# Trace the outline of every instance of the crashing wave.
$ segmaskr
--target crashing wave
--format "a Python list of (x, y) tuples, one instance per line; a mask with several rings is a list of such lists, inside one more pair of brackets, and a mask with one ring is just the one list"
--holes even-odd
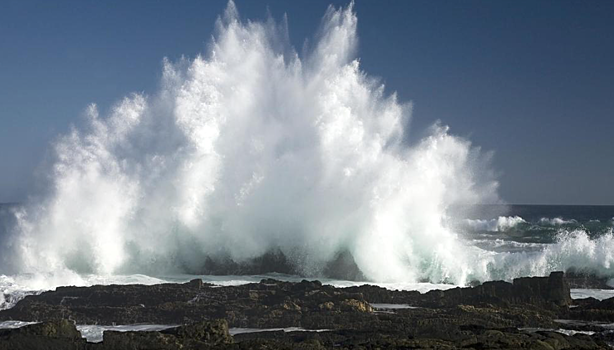
[(366, 278), (376, 281), (452, 281), (462, 283), (469, 273), (472, 255), (454, 232), (444, 224), (447, 207), (460, 203), (497, 202), (496, 184), (486, 166), (490, 158), (464, 139), (449, 134), (446, 126), (434, 125), (426, 138), (406, 143), (411, 104), (398, 102), (395, 94), (387, 95), (382, 85), (362, 71), (355, 56), (357, 19), (351, 5), (343, 9), (328, 8), (314, 46), (301, 56), (289, 46), (286, 23), (242, 21), (232, 1), (217, 23), (217, 34), (205, 55), (172, 63), (165, 59), (161, 90), (152, 95), (135, 94), (119, 102), (107, 116), (101, 116), (94, 104), (87, 110), (87, 122), (56, 141), (48, 194), (26, 206), (18, 215), (18, 224), (4, 253), (3, 269), (15, 272), (50, 272), (66, 270), (81, 274), (172, 273), (201, 273), (222, 260), (242, 265), (272, 251), (281, 253), (297, 274), (320, 275), (338, 255), (347, 251)]

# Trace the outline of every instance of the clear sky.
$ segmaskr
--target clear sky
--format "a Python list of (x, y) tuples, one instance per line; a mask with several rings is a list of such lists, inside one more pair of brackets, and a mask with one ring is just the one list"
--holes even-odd
[[(501, 197), (511, 203), (572, 204), (614, 204), (614, 1), (366, 1), (356, 0), (360, 42), (359, 53), (362, 67), (368, 74), (380, 77), (390, 92), (397, 91), (400, 100), (415, 102), (410, 137), (419, 137), (423, 129), (438, 120), (450, 126), (452, 133), (468, 137), (474, 144), (495, 152), (493, 167), (500, 173)], [(0, 202), (24, 201), (52, 139), (68, 130), (70, 124), (79, 124), (87, 104), (95, 102), (104, 110), (130, 92), (155, 93), (160, 76), (163, 56), (175, 60), (182, 56), (192, 57), (205, 51), (214, 29), (214, 21), (226, 6), (226, 1), (38, 1), (0, 1)], [(318, 0), (282, 1), (238, 1), (237, 6), (243, 19), (264, 19), (268, 9), (277, 20), (287, 13), (292, 42), (299, 52), (305, 40), (313, 35), (329, 3), (344, 5), (348, 1)]]

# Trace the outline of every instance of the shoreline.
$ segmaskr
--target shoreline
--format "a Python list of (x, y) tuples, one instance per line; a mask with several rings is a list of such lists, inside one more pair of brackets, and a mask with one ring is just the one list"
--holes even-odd
[[(578, 276), (555, 272), (546, 277), (515, 278), (513, 282), (494, 281), (471, 287), (426, 292), (390, 290), (378, 286), (366, 285), (338, 288), (317, 281), (285, 282), (272, 279), (236, 286), (218, 286), (196, 279), (186, 283), (169, 283), (153, 285), (99, 285), (87, 287), (62, 287), (36, 295), (27, 296), (10, 309), (0, 311), (0, 321), (15, 320), (40, 323), (10, 330), (0, 330), (0, 349), (12, 344), (24, 334), (39, 341), (28, 348), (49, 348), (50, 341), (62, 341), (74, 348), (91, 349), (119, 348), (142, 349), (162, 341), (172, 344), (168, 349), (209, 347), (238, 348), (259, 344), (275, 348), (347, 348), (376, 345), (385, 348), (531, 348), (544, 343), (554, 349), (575, 348), (606, 349), (614, 342), (614, 333), (599, 325), (614, 323), (614, 298), (599, 300), (593, 298), (571, 299), (570, 284), (577, 286)], [(102, 342), (88, 344), (74, 325), (88, 325), (180, 325), (166, 330), (140, 332), (105, 330)], [(219, 335), (225, 342), (206, 345), (204, 332), (196, 338), (177, 334), (183, 327), (204, 327)], [(71, 329), (69, 338), (50, 337), (38, 331), (36, 327)], [(229, 329), (247, 329), (252, 331), (230, 333)], [(593, 281), (589, 285), (602, 285)]]

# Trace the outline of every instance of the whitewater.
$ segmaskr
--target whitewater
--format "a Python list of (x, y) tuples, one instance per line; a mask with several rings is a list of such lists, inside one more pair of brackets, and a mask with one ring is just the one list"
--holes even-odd
[[(282, 278), (321, 278), (333, 284), (376, 283), (392, 288), (429, 290), (480, 281), (538, 275), (574, 267), (608, 278), (614, 277), (614, 240), (611, 227), (594, 236), (584, 226), (568, 228), (568, 222), (545, 218), (541, 225), (556, 226), (556, 239), (546, 243), (534, 243), (515, 249), (501, 249), (509, 240), (488, 242), (467, 234), (467, 227), (483, 232), (503, 232), (528, 223), (519, 215), (485, 220), (467, 219), (457, 207), (471, 208), (471, 204), (500, 203), (497, 178), (490, 165), (493, 154), (481, 150), (466, 139), (453, 135), (443, 123), (435, 123), (423, 139), (414, 139), (409, 132), (412, 104), (398, 101), (395, 94), (387, 92), (381, 81), (362, 71), (357, 56), (357, 18), (352, 6), (328, 9), (311, 44), (299, 54), (290, 44), (287, 20), (242, 21), (232, 0), (216, 24), (216, 32), (205, 54), (172, 62), (165, 58), (158, 92), (128, 95), (102, 116), (94, 103), (87, 108), (84, 122), (56, 140), (41, 191), (32, 194), (26, 204), (5, 209), (0, 246), (0, 306), (9, 307), (24, 295), (61, 286), (118, 283), (156, 283), (187, 280), (195, 275), (217, 283), (241, 283), (256, 280), (255, 276), (210, 277), (211, 265), (226, 262), (247, 264), (272, 251), (282, 254), (294, 274)], [(326, 271), (341, 254), (347, 254), (363, 276), (362, 282), (326, 278)]]

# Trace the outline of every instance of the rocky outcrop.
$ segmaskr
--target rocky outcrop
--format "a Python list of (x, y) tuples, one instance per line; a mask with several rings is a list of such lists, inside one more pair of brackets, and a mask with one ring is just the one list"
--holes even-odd
[(548, 277), (529, 277), (514, 279), (512, 284), (502, 281), (486, 282), (478, 286), (466, 288), (456, 288), (443, 291), (433, 291), (425, 294), (419, 304), (435, 307), (447, 307), (462, 304), (474, 305), (483, 304), (503, 305), (524, 304), (536, 305), (548, 309), (567, 306), (571, 305), (570, 289), (565, 280), (563, 272), (554, 272)]
[(527, 277), (514, 279), (513, 283), (514, 289), (514, 293), (519, 295), (521, 300), (526, 300), (530, 303), (552, 303), (558, 306), (568, 306), (572, 304), (572, 300), (570, 294), (570, 288), (563, 272), (552, 272), (549, 277)]
[(577, 306), (569, 311), (568, 318), (579, 320), (608, 322), (614, 322), (614, 298), (610, 298), (602, 301), (593, 298), (589, 298), (577, 302)]
[(0, 320), (44, 321), (69, 318), (80, 324), (132, 324), (136, 323), (185, 324), (223, 318), (233, 327), (277, 327), (302, 326), (329, 318), (337, 318), (344, 313), (360, 313), (371, 314), (373, 310), (368, 303), (402, 303), (419, 307), (453, 309), (460, 305), (468, 305), (485, 308), (523, 309), (524, 305), (536, 306), (547, 314), (557, 314), (571, 303), (568, 286), (565, 281), (563, 273), (553, 273), (548, 277), (519, 278), (510, 283), (501, 281), (487, 282), (479, 286), (421, 293), (404, 291), (392, 291), (369, 285), (347, 288), (335, 288), (316, 281), (303, 281), (299, 283), (292, 283), (266, 279), (258, 283), (229, 287), (219, 287), (204, 283), (199, 279), (183, 284), (163, 284), (151, 286), (135, 285), (118, 285), (83, 287), (63, 287), (37, 295), (27, 296), (11, 309), (0, 311)]
[[(136, 323), (183, 324), (223, 318), (235, 327), (274, 327), (301, 326), (306, 319), (345, 312), (359, 312), (370, 313), (372, 309), (362, 294), (349, 292), (330, 286), (324, 286), (318, 281), (303, 281), (299, 283), (282, 282), (273, 280), (264, 280), (260, 283), (231, 287), (219, 287), (204, 283), (200, 279), (183, 284), (164, 284), (152, 286), (132, 285), (119, 285), (84, 287), (63, 287), (39, 295), (26, 297), (11, 309), (0, 311), (0, 320), (50, 320), (69, 318), (80, 324), (132, 324)], [(330, 303), (324, 308), (319, 305)]]
[(501, 305), (499, 306), (529, 304), (549, 308), (567, 307), (571, 304), (570, 289), (563, 272), (553, 272), (547, 277), (530, 277), (514, 279), (512, 283), (501, 281), (490, 281), (473, 287), (455, 288), (443, 291), (436, 290), (423, 294), (413, 291), (392, 291), (379, 287), (370, 285), (346, 288), (348, 292), (363, 294), (368, 301), (376, 303), (407, 303), (415, 306), (432, 307), (451, 307), (461, 304), (473, 305), (482, 304)]
[[(387, 290), (376, 286), (337, 288), (313, 280), (294, 283), (265, 279), (258, 283), (228, 287), (213, 286), (198, 279), (182, 284), (67, 287), (24, 298), (12, 309), (0, 311), (0, 320), (52, 321), (15, 331), (3, 331), (0, 343), (14, 344), (13, 339), (26, 339), (23, 343), (35, 346), (41, 337), (49, 341), (52, 347), (57, 343), (71, 343), (74, 349), (101, 347), (133, 349), (152, 348), (164, 349), (209, 347), (237, 349), (259, 347), (278, 348), (385, 347), (418, 348), (541, 348), (548, 349), (583, 348), (592, 349), (601, 348), (609, 335), (600, 331), (591, 337), (580, 335), (570, 337), (551, 332), (519, 330), (529, 327), (537, 330), (561, 328), (554, 320), (562, 318), (587, 317), (591, 319), (606, 319), (612, 315), (614, 299), (604, 301), (590, 300), (578, 301), (570, 308), (569, 288), (563, 273), (554, 273), (549, 276), (517, 279), (510, 283), (501, 281), (487, 282), (478, 286), (425, 293)], [(123, 324), (142, 323), (187, 325), (159, 332), (105, 332), (103, 344), (87, 344), (74, 333), (74, 327), (66, 318), (81, 324)], [(228, 327), (267, 328), (298, 327), (326, 332), (270, 332), (241, 335), (231, 338), (228, 334)], [(410, 304), (412, 308), (392, 309), (374, 308), (371, 303)]]

